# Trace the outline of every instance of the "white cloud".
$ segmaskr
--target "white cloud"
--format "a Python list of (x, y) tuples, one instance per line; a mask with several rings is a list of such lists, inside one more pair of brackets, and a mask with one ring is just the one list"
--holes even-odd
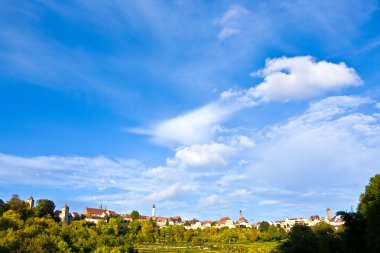
[(198, 206), (202, 207), (203, 208), (218, 208), (218, 206), (223, 205), (226, 203), (224, 199), (222, 197), (215, 194), (212, 194), (206, 197), (202, 198), (201, 197), (198, 201)]
[(222, 17), (218, 22), (222, 27), (222, 29), (219, 34), (219, 40), (223, 40), (234, 35), (238, 35), (241, 31), (242, 21), (245, 15), (246, 15), (250, 12), (247, 9), (239, 5), (233, 5), (224, 13)]
[(252, 192), (247, 190), (248, 189), (237, 189), (235, 190), (228, 195), (229, 198), (234, 199), (243, 199), (247, 197), (251, 197)]
[(348, 67), (343, 63), (336, 64), (334, 63), (323, 61), (316, 62), (311, 56), (300, 56), (290, 58), (286, 57), (270, 59), (267, 60), (265, 68), (254, 73), (264, 78), (264, 81), (256, 86), (249, 89), (233, 90), (227, 90), (222, 93), (217, 101), (170, 119), (162, 121), (150, 129), (138, 132), (152, 135), (155, 142), (160, 144), (172, 146), (199, 144), (211, 141), (215, 135), (220, 132), (220, 123), (225, 121), (235, 113), (245, 108), (256, 106), (263, 102), (276, 101), (285, 101), (312, 98), (327, 92), (337, 90), (345, 87), (356, 86), (360, 85), (361, 80), (354, 69)]
[(289, 57), (267, 59), (265, 68), (252, 74), (264, 78), (264, 82), (248, 90), (248, 94), (257, 100), (267, 101), (284, 101), (311, 98), (329, 91), (337, 90), (341, 88), (352, 86), (357, 86), (361, 84), (361, 80), (353, 68), (349, 68), (346, 64), (342, 62), (338, 64), (325, 61), (316, 62), (314, 58), (310, 56)]
[(274, 126), (263, 133), (265, 137), (255, 150), (254, 159), (255, 163), (251, 165), (251, 174), (275, 185), (286, 188), (296, 183), (299, 188), (311, 188), (321, 186), (325, 187), (363, 185), (380, 167), (380, 162), (377, 158), (380, 151), (380, 118), (377, 114), (369, 115), (353, 111), (353, 108), (371, 101), (365, 98), (345, 97), (330, 97), (311, 104), (309, 110), (298, 117), (291, 119), (286, 123)]
[(222, 40), (226, 39), (226, 38), (234, 35), (238, 35), (240, 32), (240, 30), (233, 28), (232, 28), (227, 27), (223, 28), (219, 35), (219, 38)]
[(173, 198), (182, 196), (182, 198), (190, 193), (195, 191), (198, 188), (194, 185), (180, 183), (176, 183), (176, 184), (171, 185), (168, 187), (161, 190), (155, 191), (154, 191), (146, 197), (146, 200), (150, 202), (156, 203), (157, 202), (161, 202), (173, 199)]
[(225, 159), (235, 153), (235, 149), (227, 145), (219, 143), (212, 143), (210, 144), (196, 144), (191, 146), (178, 148), (173, 159), (168, 159), (167, 162), (168, 166), (189, 167), (194, 167), (217, 166), (222, 166), (227, 164)]
[(242, 135), (236, 135), (231, 137), (230, 145), (236, 147), (244, 149), (247, 148), (252, 148), (256, 146), (256, 145), (249, 137)]
[(262, 205), (270, 205), (279, 204), (280, 202), (276, 200), (262, 200), (257, 204)]
[(153, 140), (157, 143), (167, 145), (189, 145), (199, 143), (204, 143), (210, 140), (210, 139), (213, 134), (213, 127), (224, 120), (233, 113), (240, 109), (239, 105), (235, 104), (228, 104), (226, 103), (219, 102), (215, 103), (212, 103), (195, 110), (185, 113), (174, 118), (163, 121), (153, 128), (150, 132), (153, 136)]

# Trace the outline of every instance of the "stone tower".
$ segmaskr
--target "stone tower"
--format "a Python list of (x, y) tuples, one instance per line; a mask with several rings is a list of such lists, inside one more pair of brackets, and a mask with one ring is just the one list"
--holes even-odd
[(66, 203), (62, 209), (60, 216), (59, 216), (62, 222), (66, 224), (68, 224), (69, 220), (69, 208)]
[(332, 220), (332, 218), (331, 209), (329, 208), (327, 208), (326, 213), (327, 211), (327, 216), (328, 220)]
[(34, 206), (34, 200), (32, 196), (26, 201), (28, 203), (29, 207), (29, 208), (33, 208)]
[(239, 214), (240, 212), (239, 219), (243, 217), (242, 213), (242, 209), (241, 211), (240, 209)]
[(152, 218), (155, 219), (156, 219), (156, 209), (155, 204), (153, 204), (152, 211)]

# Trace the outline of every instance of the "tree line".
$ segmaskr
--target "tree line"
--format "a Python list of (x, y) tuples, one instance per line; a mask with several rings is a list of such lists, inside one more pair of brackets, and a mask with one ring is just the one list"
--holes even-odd
[(138, 212), (133, 212), (134, 219), (130, 221), (124, 221), (121, 216), (110, 216), (96, 224), (83, 220), (75, 220), (68, 224), (64, 224), (54, 214), (55, 204), (50, 200), (38, 200), (35, 208), (31, 208), (16, 195), (0, 206), (0, 252), (136, 252), (135, 247), (150, 244), (180, 246), (219, 246), (233, 244), (253, 243), (259, 241), (279, 241), (280, 245), (272, 252), (295, 253), (320, 253), (338, 252), (347, 253), (371, 253), (380, 252), (380, 175), (376, 175), (370, 181), (360, 199), (357, 211), (337, 213), (345, 220), (345, 225), (337, 230), (325, 222), (321, 222), (312, 227), (300, 224), (295, 225), (288, 234), (283, 228), (262, 222), (258, 228), (246, 228), (242, 227), (233, 229), (212, 227), (204, 229), (187, 230), (182, 226), (173, 225), (160, 228), (156, 224), (154, 220), (140, 222)]
[(246, 243), (258, 241), (265, 241), (282, 240), (286, 238), (287, 234), (284, 229), (267, 223), (263, 221), (259, 229), (242, 227), (233, 229), (212, 227), (204, 229), (186, 230), (184, 226), (174, 225), (159, 228), (154, 220), (140, 222), (138, 211), (132, 212), (133, 221), (124, 221), (121, 216), (109, 216), (95, 224), (82, 219), (73, 221), (69, 224), (62, 223), (54, 214), (55, 204), (50, 200), (38, 200), (35, 208), (30, 208), (27, 203), (19, 199), (18, 195), (13, 195), (11, 199), (0, 207), (0, 252), (135, 252), (134, 246), (138, 245), (155, 244), (177, 246), (207, 246), (237, 243)]

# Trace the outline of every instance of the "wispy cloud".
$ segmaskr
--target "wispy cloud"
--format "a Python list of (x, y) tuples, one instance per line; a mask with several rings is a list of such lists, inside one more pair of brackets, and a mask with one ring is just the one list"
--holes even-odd
[(219, 40), (223, 40), (231, 36), (236, 35), (240, 33), (242, 28), (243, 22), (245, 20), (245, 16), (249, 14), (248, 10), (242, 6), (238, 5), (233, 5), (224, 13), (222, 17), (218, 22), (221, 25), (222, 29), (219, 34)]
[(221, 94), (219, 100), (173, 118), (160, 122), (149, 130), (140, 131), (140, 133), (146, 133), (152, 135), (154, 141), (161, 144), (168, 145), (188, 145), (204, 143), (210, 141), (215, 134), (214, 129), (222, 122), (236, 113), (245, 108), (255, 106), (263, 102), (278, 101), (301, 100), (316, 97), (325, 93), (352, 86), (357, 86), (361, 84), (361, 80), (353, 68), (349, 68), (342, 62), (338, 64), (324, 61), (317, 61), (310, 56), (304, 56), (300, 57), (286, 57), (271, 59), (267, 59), (265, 68), (254, 72), (265, 80), (255, 86), (245, 90), (227, 90)]

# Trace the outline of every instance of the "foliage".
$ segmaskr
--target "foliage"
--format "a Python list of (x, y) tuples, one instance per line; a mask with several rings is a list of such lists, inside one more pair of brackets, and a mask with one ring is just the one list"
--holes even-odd
[(131, 213), (131, 216), (132, 220), (139, 220), (140, 216), (139, 212), (135, 210), (134, 209)]
[(51, 215), (52, 216), (54, 215), (55, 205), (53, 201), (46, 199), (38, 199), (36, 205), (36, 215), (40, 217), (47, 215)]
[(344, 248), (346, 252), (355, 253), (364, 252), (368, 252), (366, 244), (366, 235), (367, 231), (365, 218), (359, 213), (351, 212), (339, 212), (336, 214), (340, 215), (345, 222), (344, 226), (344, 230), (342, 234), (342, 239), (344, 242)]
[(111, 217), (107, 220), (101, 221), (97, 225), (85, 221), (85, 220), (73, 221), (69, 224), (65, 224), (55, 221), (50, 215), (39, 217), (40, 216), (30, 217), (23, 221), (21, 214), (13, 210), (7, 210), (0, 218), (0, 252), (136, 252), (133, 245), (144, 245), (148, 244), (163, 245), (170, 245), (174, 247), (185, 246), (189, 247), (202, 246), (214, 247), (215, 245), (233, 251), (237, 248), (244, 249), (244, 247), (231, 246), (230, 248), (224, 245), (247, 244), (255, 242), (260, 236), (260, 232), (253, 228), (238, 228), (234, 229), (210, 227), (203, 230), (199, 229), (195, 230), (187, 230), (182, 226), (173, 225), (159, 228), (153, 220), (141, 222), (138, 219), (131, 222), (126, 222), (120, 217)]
[[(271, 225), (267, 227), (266, 230), (262, 231), (260, 231), (260, 238), (261, 239), (265, 241), (281, 240), (286, 238), (287, 236), (286, 232), (285, 231), (282, 227), (274, 226), (275, 225)], [(260, 227), (259, 226), (259, 231), (260, 229)], [(262, 223), (261, 222), (261, 226), (260, 224), (261, 227)], [(267, 224), (269, 225), (269, 223)]]
[(267, 221), (263, 221), (259, 226), (259, 230), (260, 232), (264, 232), (268, 231), (268, 230), (270, 226), (270, 225)]
[(287, 234), (283, 228), (272, 225), (266, 222), (262, 222), (259, 229), (238, 227), (234, 229), (210, 227), (205, 229), (187, 230), (182, 226), (173, 225), (159, 228), (153, 220), (141, 222), (137, 210), (131, 213), (133, 220), (127, 223), (119, 216), (110, 217), (96, 224), (80, 220), (73, 221), (69, 224), (64, 224), (53, 219), (54, 203), (46, 199), (37, 201), (37, 206), (34, 211), (15, 195), (6, 203), (2, 204), (0, 212), (0, 252), (136, 252), (135, 247), (142, 248), (147, 245), (163, 246), (175, 248), (190, 249), (197, 247), (204, 247), (231, 252), (270, 252), (268, 248), (256, 250), (241, 245), (259, 245), (265, 241), (273, 242), (272, 249), (281, 241), (281, 245), (276, 248), (273, 252), (298, 252), (320, 253), (341, 252), (347, 253), (364, 252), (380, 252), (379, 247), (380, 236), (379, 231), (380, 226), (379, 222), (380, 176), (378, 175), (370, 180), (365, 192), (361, 196), (357, 212), (339, 212), (345, 223), (344, 227), (336, 231), (328, 223), (320, 222), (312, 228), (298, 223)]
[(27, 207), (27, 203), (23, 202), (25, 201), (20, 200), (17, 194), (14, 194), (8, 202), (7, 201), (6, 208), (14, 211), (19, 214), (20, 214), (23, 219), (26, 219), (28, 215)]
[(282, 244), (279, 248), (281, 252), (288, 253), (315, 253), (319, 252), (318, 241), (317, 236), (313, 232), (309, 226), (302, 224), (295, 224), (291, 229), (288, 236), (288, 240)]
[(380, 252), (380, 173), (371, 178), (369, 183), (366, 187), (365, 191), (360, 197), (360, 201), (358, 207), (358, 213), (362, 215), (365, 218), (367, 226), (367, 238), (366, 236), (368, 248), (372, 252)]

